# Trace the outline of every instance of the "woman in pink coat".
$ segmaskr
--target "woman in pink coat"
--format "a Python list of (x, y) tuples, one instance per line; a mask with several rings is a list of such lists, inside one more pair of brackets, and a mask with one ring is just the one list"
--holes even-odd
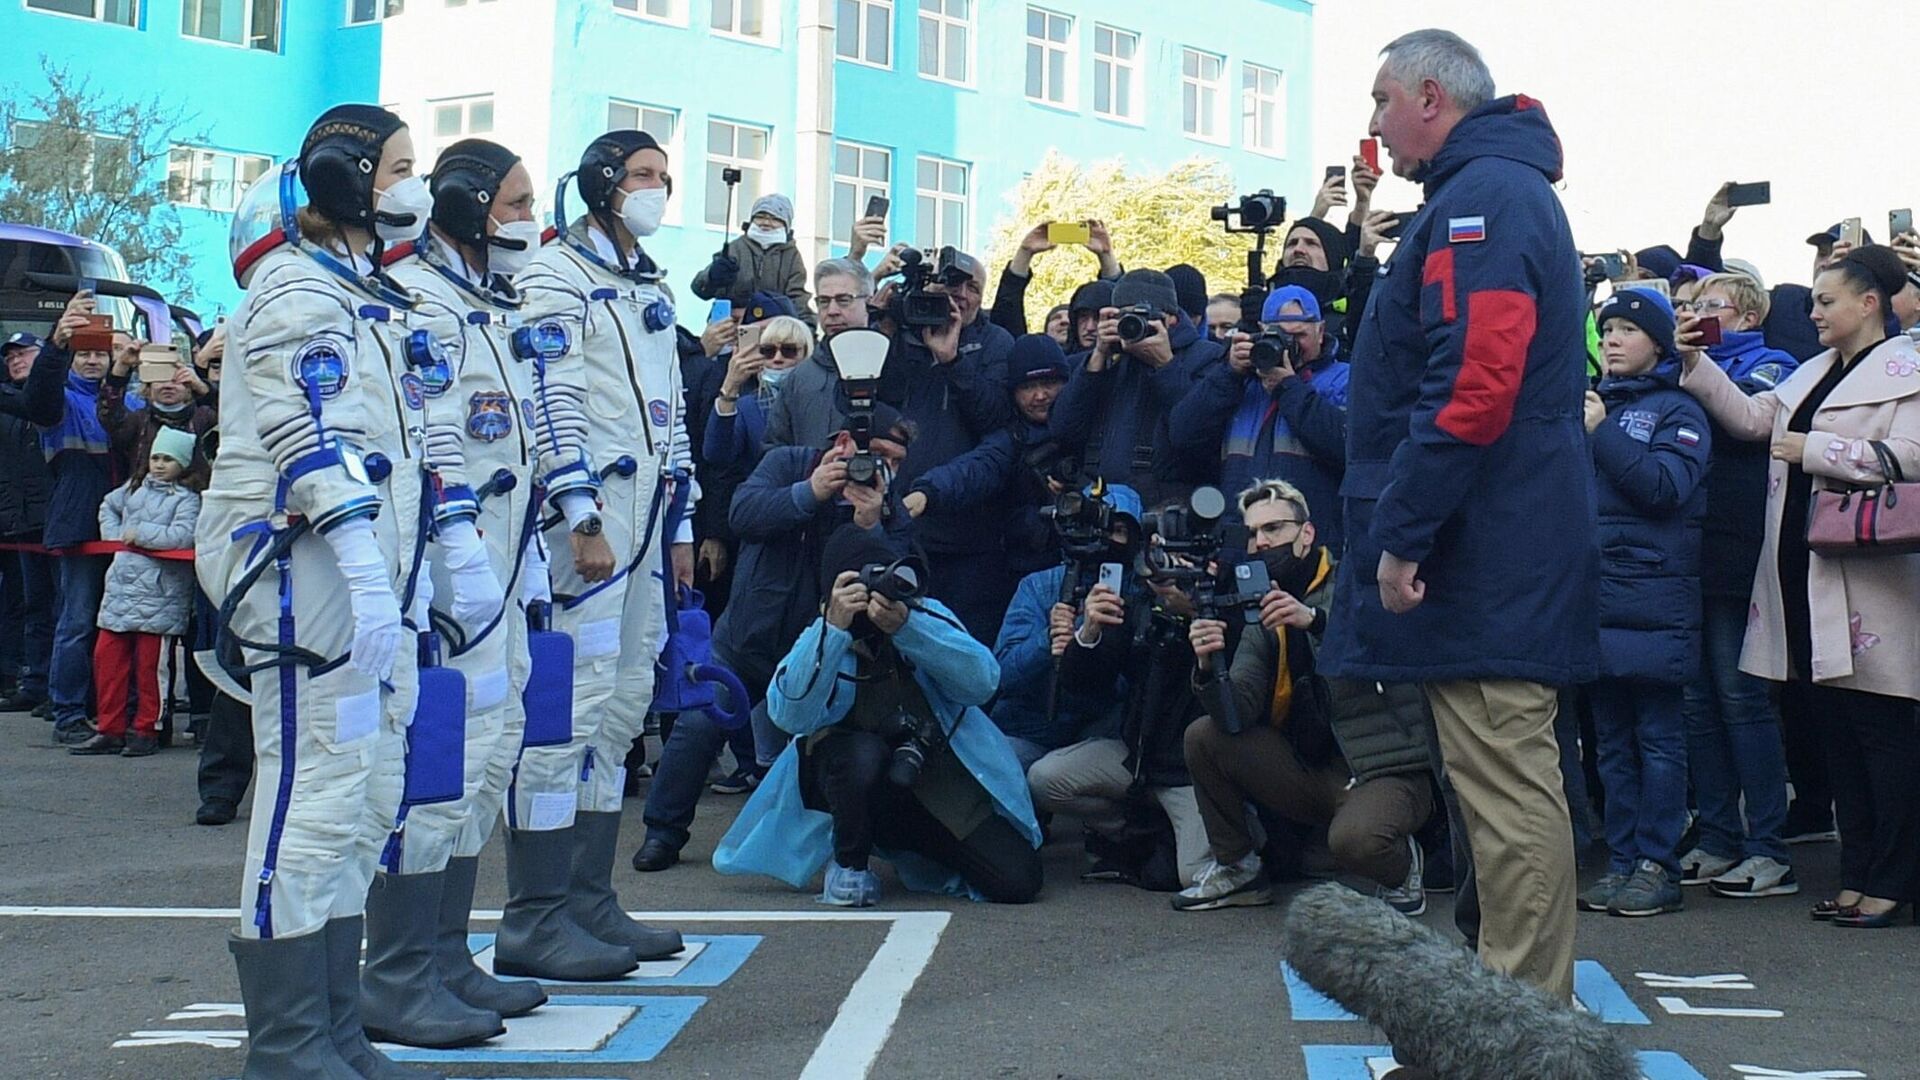
[(1876, 487), (1886, 481), (1874, 443), (1886, 448), (1906, 478), (1920, 481), (1920, 351), (1893, 327), (1890, 298), (1905, 285), (1905, 269), (1890, 249), (1871, 247), (1853, 251), (1821, 273), (1814, 286), (1813, 320), (1827, 351), (1806, 362), (1777, 389), (1748, 397), (1694, 345), (1691, 317), (1680, 324), (1686, 369), (1681, 383), (1733, 437), (1771, 443), (1767, 528), (1756, 577), (1740, 669), (1768, 680), (1809, 683), (1814, 712), (1823, 720), (1842, 842), (1841, 891), (1816, 905), (1811, 915), (1849, 929), (1895, 925), (1920, 897), (1920, 746), (1920, 555), (1831, 556), (1810, 552), (1805, 535), (1814, 490)]

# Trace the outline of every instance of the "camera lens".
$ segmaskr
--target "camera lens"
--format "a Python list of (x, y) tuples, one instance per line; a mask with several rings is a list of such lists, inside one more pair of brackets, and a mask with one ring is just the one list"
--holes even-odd
[(900, 788), (911, 788), (916, 784), (925, 765), (925, 753), (917, 738), (911, 737), (893, 750), (887, 774), (889, 782)]
[(861, 451), (846, 461), (849, 482), (866, 485), (874, 484), (878, 469), (876, 458), (871, 452)]
[(1118, 333), (1123, 341), (1132, 342), (1144, 339), (1149, 333), (1147, 321), (1144, 317), (1136, 313), (1128, 313), (1119, 318), (1117, 327)]

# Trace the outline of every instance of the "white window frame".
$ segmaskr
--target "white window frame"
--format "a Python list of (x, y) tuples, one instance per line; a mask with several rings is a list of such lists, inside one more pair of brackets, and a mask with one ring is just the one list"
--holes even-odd
[[(947, 12), (947, 5), (957, 0), (936, 0), (940, 9), (936, 12), (929, 12), (924, 6), (925, 0), (916, 0), (923, 5), (917, 9), (919, 38), (916, 44), (916, 70), (921, 78), (968, 88), (974, 87), (977, 76), (975, 18), (980, 0), (958, 0), (967, 4), (967, 15), (953, 16)], [(964, 57), (965, 78), (955, 79), (947, 74), (952, 65), (946, 46), (948, 29), (957, 27), (963, 34), (965, 39)], [(935, 28), (936, 55), (938, 72), (930, 73), (919, 69), (920, 44), (926, 40), (929, 24)]]
[[(1096, 23), (1094, 29), (1094, 76), (1095, 84), (1094, 113), (1101, 118), (1135, 124), (1142, 123), (1143, 112), (1141, 98), (1142, 75), (1141, 33), (1106, 24)], [(1131, 57), (1122, 60), (1116, 52), (1099, 53), (1099, 37), (1102, 32), (1109, 34), (1116, 44), (1123, 37), (1133, 42)], [(1107, 88), (1109, 107), (1119, 96), (1119, 89), (1125, 86), (1128, 107), (1125, 111), (1101, 110), (1098, 105), (1098, 92), (1103, 85)]]
[(667, 0), (668, 13), (664, 15), (657, 15), (645, 10), (650, 0), (624, 0), (635, 5), (631, 9), (620, 6), (623, 0), (611, 0), (609, 7), (617, 15), (663, 25), (686, 26), (688, 17), (688, 0)]
[[(708, 115), (708, 141), (705, 153), (705, 170), (700, 178), (704, 203), (708, 188), (708, 179), (718, 168), (731, 167), (757, 172), (760, 176), (760, 190), (755, 194), (741, 193), (734, 207), (734, 216), (742, 221), (755, 198), (775, 190), (768, 184), (775, 174), (774, 129), (772, 125)], [(766, 151), (764, 157), (757, 161), (740, 157), (737, 153), (739, 134), (742, 129), (764, 132), (766, 136)], [(734, 129), (735, 154), (719, 154), (714, 148), (711, 137), (712, 124), (724, 124)], [(737, 232), (738, 221), (712, 222), (708, 212), (718, 208), (724, 215), (726, 208), (724, 199), (718, 207), (703, 206), (702, 222), (708, 229), (723, 233)]]
[[(867, 200), (876, 194), (892, 201), (892, 171), (894, 151), (887, 147), (846, 140), (836, 140), (831, 174), (830, 207), (838, 207), (840, 190), (849, 186), (853, 192), (852, 210), (853, 220), (839, 221), (830, 210), (831, 242), (844, 245), (850, 241), (852, 223), (863, 214)], [(839, 168), (839, 156), (842, 149), (854, 151), (858, 157), (855, 173), (844, 173)], [(881, 175), (877, 180), (867, 175), (864, 168), (869, 154), (878, 154), (882, 159)]]
[(366, 19), (356, 19), (354, 10), (357, 0), (346, 0), (347, 10), (345, 20), (346, 26), (362, 26), (378, 24), (386, 19), (395, 17), (403, 13), (405, 0), (370, 0), (377, 12), (371, 17)]
[[(1182, 129), (1185, 136), (1193, 140), (1226, 146), (1230, 140), (1227, 130), (1227, 79), (1228, 67), (1226, 57), (1203, 50), (1183, 46), (1181, 54)], [(1215, 134), (1186, 129), (1185, 96), (1188, 87), (1193, 87), (1195, 96), (1195, 123), (1200, 123), (1203, 118), (1210, 118)], [(1203, 74), (1187, 75), (1186, 62), (1188, 56), (1200, 58), (1195, 68), (1203, 70), (1205, 60), (1210, 60), (1219, 66), (1217, 77), (1209, 82)], [(1210, 88), (1214, 101), (1210, 109), (1204, 107), (1206, 94)]]
[[(1076, 111), (1077, 65), (1077, 21), (1074, 16), (1037, 5), (1028, 4), (1024, 10), (1029, 23), (1036, 14), (1042, 18), (1042, 36), (1036, 39), (1028, 29), (1024, 39), (1024, 62), (1030, 66), (1037, 50), (1041, 65), (1041, 79), (1040, 96), (1034, 96), (1024, 82), (1025, 76), (1032, 74), (1023, 65), (1023, 92), (1029, 102), (1053, 109)], [(1056, 53), (1061, 56), (1061, 87), (1051, 88), (1047, 85), (1051, 56)], [(1056, 19), (1065, 23), (1065, 38), (1056, 42), (1051, 36)], [(1059, 101), (1046, 96), (1050, 88), (1060, 91)]]
[[(926, 248), (950, 245), (964, 251), (970, 250), (969, 239), (972, 223), (972, 202), (971, 163), (922, 153), (916, 157), (915, 189), (916, 199), (916, 246)], [(942, 223), (944, 206), (957, 202), (961, 209), (960, 237), (946, 236)], [(933, 162), (938, 169), (935, 188), (931, 189), (921, 186), (919, 176), (921, 165)], [(958, 169), (965, 190), (957, 194), (946, 191), (945, 186), (950, 169)], [(921, 212), (922, 200), (932, 200), (933, 212), (931, 216)]]
[(181, 7), (182, 25), (180, 31), (181, 37), (191, 41), (219, 46), (283, 55), (286, 41), (288, 0), (274, 0), (278, 14), (276, 21), (276, 40), (272, 49), (261, 48), (252, 44), (254, 37), (254, 8), (251, 0), (240, 0), (243, 5), (243, 12), (241, 40), (237, 42), (190, 33), (185, 29), (188, 9), (204, 0), (183, 0)]
[(130, 0), (132, 21), (124, 23), (105, 19), (101, 14), (101, 9), (108, 0), (91, 0), (92, 15), (79, 15), (69, 12), (35, 6), (27, 0), (22, 0), (22, 7), (26, 11), (37, 14), (98, 23), (108, 26), (114, 26), (135, 31), (141, 28), (142, 4), (145, 0)]
[[(167, 193), (168, 201), (176, 205), (224, 213), (234, 212), (248, 186), (273, 167), (273, 157), (175, 143), (169, 149)], [(210, 170), (220, 158), (231, 159), (230, 176), (224, 198), (217, 201), (209, 197), (218, 181), (197, 179), (201, 174)], [(179, 182), (182, 186), (176, 190), (176, 158), (186, 154), (184, 176)], [(251, 177), (246, 176), (248, 165), (255, 166)]]
[[(896, 6), (894, 0), (836, 0), (836, 60), (891, 71), (896, 50), (895, 31)], [(883, 14), (886, 21), (886, 40), (887, 56), (885, 60), (875, 60), (867, 55), (869, 16), (876, 11)], [(843, 25), (840, 18), (841, 5), (853, 4), (856, 24), (855, 34), (857, 54), (850, 55), (839, 50), (838, 35)]]
[[(1284, 70), (1243, 61), (1241, 95), (1242, 145), (1245, 150), (1282, 159), (1287, 156), (1287, 80)], [(1270, 145), (1259, 139), (1260, 110), (1271, 108), (1275, 142)], [(1257, 85), (1263, 76), (1272, 76), (1275, 87), (1273, 95), (1263, 94)]]
[[(781, 40), (779, 17), (781, 5), (780, 0), (757, 0), (761, 7), (762, 31), (759, 35), (742, 34), (736, 30), (716, 28), (712, 26), (711, 8), (707, 28), (712, 35), (730, 40), (777, 48)], [(714, 5), (725, 3), (732, 5), (733, 21), (737, 26), (739, 10), (738, 5), (746, 0), (709, 0)]]
[[(470, 137), (485, 137), (498, 132), (498, 102), (493, 92), (427, 100), (426, 107), (425, 148), (431, 150), (431, 156), (421, 155), (415, 171), (428, 166), (453, 144)], [(449, 107), (459, 107), (461, 116), (461, 130), (450, 136), (444, 136), (439, 133), (438, 119), (440, 110)], [(475, 130), (472, 126), (472, 108), (481, 103), (487, 104), (493, 112), (486, 130)], [(416, 142), (416, 150), (421, 148)]]
[[(97, 152), (98, 144), (103, 141), (126, 143), (126, 137), (97, 131), (88, 131), (87, 156), (83, 169), (85, 184), (82, 190), (88, 194), (100, 190), (98, 179), (99, 162)], [(16, 119), (13, 125), (13, 129), (7, 133), (10, 147), (22, 147), (18, 131), (22, 127), (48, 129), (54, 126), (45, 120)], [(109, 195), (119, 195), (127, 193), (108, 191)], [(138, 183), (138, 177), (130, 177), (131, 182)], [(132, 163), (128, 161), (128, 168), (132, 169)], [(33, 147), (24, 147), (30, 151)]]
[[(608, 100), (607, 130), (635, 129), (648, 131), (660, 143), (670, 162), (682, 159), (681, 150), (684, 144), (684, 113), (676, 108), (627, 99), (613, 98)], [(660, 140), (657, 133), (643, 126), (646, 111), (664, 114), (671, 121), (671, 131), (667, 140)], [(663, 224), (676, 226), (683, 223), (682, 209), (686, 199), (670, 199), (662, 219)], [(628, 123), (623, 119), (615, 119), (615, 109), (634, 109), (633, 123)]]

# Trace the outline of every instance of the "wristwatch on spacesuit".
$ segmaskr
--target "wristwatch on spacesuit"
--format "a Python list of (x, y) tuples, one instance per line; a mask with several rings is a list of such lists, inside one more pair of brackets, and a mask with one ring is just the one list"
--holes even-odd
[(603, 530), (603, 521), (599, 515), (595, 514), (584, 517), (571, 527), (572, 534), (589, 537), (600, 536)]

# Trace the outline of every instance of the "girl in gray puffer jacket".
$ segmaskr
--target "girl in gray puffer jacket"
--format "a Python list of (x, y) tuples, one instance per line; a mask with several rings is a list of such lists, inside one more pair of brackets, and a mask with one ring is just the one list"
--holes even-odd
[[(116, 753), (131, 757), (151, 755), (157, 748), (156, 727), (160, 709), (158, 669), (164, 638), (186, 634), (195, 592), (192, 561), (157, 557), (144, 553), (192, 548), (200, 504), (192, 433), (162, 426), (157, 433), (144, 468), (137, 466), (128, 485), (110, 491), (98, 514), (102, 539), (124, 543), (130, 549), (115, 555), (107, 574), (94, 652), (94, 678), (99, 711), (95, 735), (69, 752), (84, 755)], [(129, 687), (135, 690), (133, 732), (128, 734)]]

